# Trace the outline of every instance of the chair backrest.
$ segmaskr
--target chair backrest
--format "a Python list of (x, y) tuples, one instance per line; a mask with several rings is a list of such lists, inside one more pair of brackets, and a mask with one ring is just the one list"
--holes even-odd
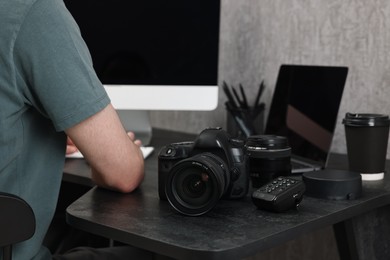
[(21, 242), (28, 239), (32, 237), (35, 232), (35, 216), (31, 207), (21, 198), (17, 196), (11, 194), (0, 192), (0, 247), (3, 251), (3, 260), (10, 260), (12, 257), (12, 245), (16, 243)]

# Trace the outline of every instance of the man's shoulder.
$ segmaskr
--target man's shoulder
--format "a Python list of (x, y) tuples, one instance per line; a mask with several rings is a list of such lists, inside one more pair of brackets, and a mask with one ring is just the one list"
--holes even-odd
[(0, 0), (0, 24), (14, 25), (20, 25), (24, 20), (27, 15), (31, 12), (35, 12), (40, 9), (48, 9), (53, 8), (53, 6), (63, 5), (63, 0)]
[(15, 20), (22, 19), (34, 4), (36, 2), (40, 0), (0, 0), (0, 19), (10, 19), (10, 18), (15, 21)]
[(2, 24), (2, 30), (0, 30), (1, 38), (11, 38), (9, 34), (14, 34), (18, 31), (26, 16), (31, 8), (38, 0), (0, 0), (0, 24)]

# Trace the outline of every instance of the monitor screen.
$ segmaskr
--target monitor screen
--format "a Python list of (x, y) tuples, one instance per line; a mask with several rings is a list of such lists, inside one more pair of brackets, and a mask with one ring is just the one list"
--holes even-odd
[[(122, 109), (169, 110), (211, 110), (216, 107), (218, 98), (217, 82), (218, 78), (218, 61), (220, 4), (219, 0), (202, 0), (192, 1), (172, 0), (168, 1), (148, 0), (137, 1), (115, 0), (65, 0), (66, 5), (78, 24), (82, 35), (90, 51), (96, 73), (105, 86), (122, 86), (122, 88), (108, 89), (109, 95), (120, 96), (125, 107), (118, 103), (117, 107)], [(204, 100), (193, 105), (189, 106), (194, 91), (202, 96), (208, 96), (210, 101)], [(149, 105), (147, 100), (137, 106), (137, 101), (142, 100), (144, 96), (150, 98), (154, 101)], [(160, 92), (167, 95), (155, 100), (152, 95)], [(188, 94), (182, 89), (174, 90), (179, 86), (190, 86)], [(134, 101), (131, 96), (138, 97)], [(207, 106), (207, 102), (214, 103)], [(202, 90), (208, 92), (201, 94)], [(114, 107), (116, 102), (113, 100)], [(183, 103), (184, 107), (179, 104)]]

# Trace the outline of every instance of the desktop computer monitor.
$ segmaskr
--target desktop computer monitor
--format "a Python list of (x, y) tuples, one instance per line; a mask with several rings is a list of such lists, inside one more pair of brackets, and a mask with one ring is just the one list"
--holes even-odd
[(204, 111), (216, 109), (218, 102), (218, 62), (219, 40), (220, 0), (172, 0), (168, 1), (150, 0), (135, 1), (117, 0), (64, 0), (65, 4), (78, 24), (82, 35), (90, 51), (96, 73), (105, 87), (113, 105), (117, 110), (126, 129), (133, 131), (139, 136), (145, 145), (150, 141), (151, 129), (148, 114), (148, 110), (181, 110)]

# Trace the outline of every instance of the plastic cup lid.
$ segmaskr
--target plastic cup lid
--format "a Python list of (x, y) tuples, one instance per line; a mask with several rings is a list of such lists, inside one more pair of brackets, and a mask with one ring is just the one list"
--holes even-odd
[(379, 114), (365, 113), (346, 113), (345, 117), (342, 122), (344, 124), (350, 126), (389, 126), (390, 124), (390, 120), (388, 115)]

